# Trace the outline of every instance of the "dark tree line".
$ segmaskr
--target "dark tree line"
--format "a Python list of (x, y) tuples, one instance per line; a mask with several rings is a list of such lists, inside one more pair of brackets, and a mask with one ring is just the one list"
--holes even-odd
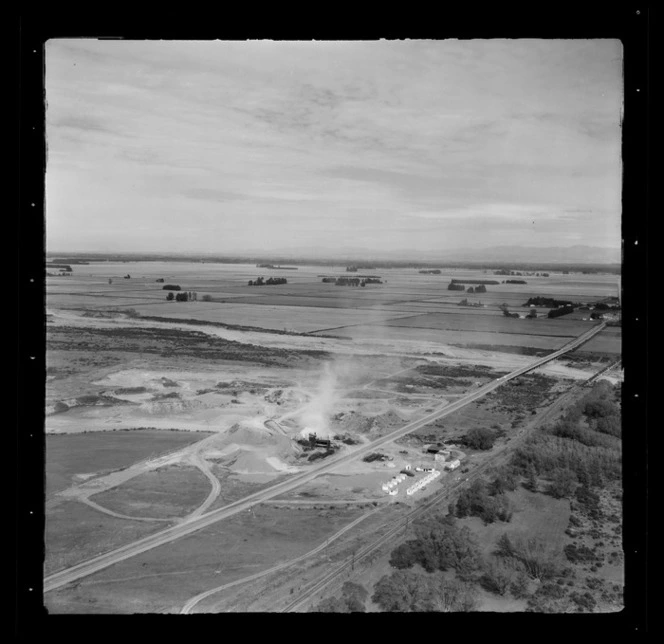
[(255, 280), (249, 280), (248, 283), (249, 286), (275, 285), (283, 284), (287, 284), (287, 278), (275, 278), (271, 277), (266, 280), (262, 277), (259, 277)]
[(466, 280), (456, 279), (452, 279), (450, 283), (459, 284), (484, 285), (497, 285), (500, 283), (496, 280), (474, 280), (470, 279)]
[(523, 306), (528, 306), (532, 305), (549, 308), (554, 308), (567, 305), (572, 305), (573, 303), (569, 301), (559, 300), (552, 298), (545, 297), (539, 296), (529, 298)]
[(381, 284), (383, 280), (373, 277), (359, 278), (361, 277), (340, 277), (336, 278), (332, 277), (322, 277), (322, 283), (333, 283), (338, 286), (342, 286), (363, 287), (367, 284)]
[(170, 301), (174, 300), (180, 302), (194, 301), (197, 300), (197, 292), (179, 292), (175, 294), (173, 292), (169, 292), (166, 299)]
[(574, 312), (574, 308), (570, 303), (569, 305), (565, 305), (555, 309), (551, 309), (548, 313), (548, 318), (555, 318), (563, 316)]

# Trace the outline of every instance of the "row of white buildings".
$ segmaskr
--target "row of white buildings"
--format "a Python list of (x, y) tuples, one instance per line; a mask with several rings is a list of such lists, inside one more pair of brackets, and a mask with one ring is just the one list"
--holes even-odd
[(405, 491), (409, 495), (413, 494), (424, 487), (429, 483), (439, 477), (442, 473), (438, 470), (434, 469), (421, 479), (417, 481)]
[(407, 478), (406, 474), (401, 473), (394, 477), (389, 481), (382, 485), (382, 490), (392, 495), (397, 495), (397, 485)]

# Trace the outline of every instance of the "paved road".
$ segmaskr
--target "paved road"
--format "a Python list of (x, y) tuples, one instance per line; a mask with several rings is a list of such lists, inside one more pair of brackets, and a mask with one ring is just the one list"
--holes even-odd
[[(424, 499), (386, 532), (356, 551), (352, 557), (348, 557), (327, 571), (298, 597), (277, 612), (293, 612), (302, 608), (317, 594), (324, 590), (331, 595), (334, 591), (332, 587), (340, 581), (347, 578), (342, 576), (361, 563), (363, 559), (370, 558), (374, 553), (378, 553), (384, 544), (389, 544), (392, 549), (404, 539), (404, 528), (419, 516), (426, 513), (436, 505), (451, 498), (458, 489), (468, 485), (468, 481), (473, 481), (481, 476), (503, 458), (507, 449), (513, 451), (516, 446), (526, 440), (529, 434), (526, 427), (520, 430), (516, 436), (507, 444), (493, 451), (491, 455), (466, 476), (461, 475), (442, 481), (443, 489), (432, 496)], [(534, 425), (540, 427), (568, 404), (577, 385), (564, 394), (542, 413), (538, 415)]]
[(159, 532), (46, 577), (44, 581), (44, 593), (56, 589), (136, 555), (168, 543), (211, 525), (269, 499), (291, 491), (322, 474), (332, 471), (354, 459), (364, 456), (382, 445), (391, 442), (423, 427), (435, 420), (452, 413), (488, 394), (506, 382), (538, 367), (576, 348), (590, 339), (605, 327), (605, 323), (599, 323), (557, 351), (516, 370), (472, 392), (455, 402), (443, 405), (419, 419), (411, 422), (380, 438), (334, 457), (327, 458), (326, 462), (306, 472), (295, 475), (282, 482), (218, 509), (183, 522)]

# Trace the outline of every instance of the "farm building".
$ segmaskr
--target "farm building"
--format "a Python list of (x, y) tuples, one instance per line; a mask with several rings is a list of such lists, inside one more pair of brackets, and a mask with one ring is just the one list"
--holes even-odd
[(456, 459), (447, 463), (446, 464), (446, 468), (449, 470), (453, 470), (460, 466), (460, 460)]

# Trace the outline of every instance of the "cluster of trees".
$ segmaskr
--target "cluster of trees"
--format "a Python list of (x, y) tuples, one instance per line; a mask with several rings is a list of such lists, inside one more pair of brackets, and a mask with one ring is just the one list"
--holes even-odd
[(547, 491), (554, 496), (560, 498), (581, 494), (583, 499), (588, 497), (591, 489), (604, 486), (607, 481), (619, 481), (622, 474), (621, 457), (621, 432), (619, 390), (606, 381), (599, 381), (584, 398), (570, 408), (558, 422), (529, 438), (515, 453), (510, 464), (517, 473), (525, 475), (531, 480), (538, 476), (546, 476), (550, 482)]
[(620, 307), (619, 302), (615, 301), (617, 302), (612, 303), (612, 304), (604, 302), (599, 302), (594, 305), (594, 308), (598, 310), (608, 310), (619, 309)]
[[(447, 516), (437, 513), (413, 522), (414, 537), (396, 547), (391, 554), (390, 563), (396, 570), (375, 584), (372, 600), (384, 611), (412, 612), (431, 611), (466, 611), (477, 609), (477, 585), (492, 593), (528, 599), (528, 611), (549, 612), (564, 610), (592, 611), (597, 605), (592, 593), (568, 590), (575, 572), (569, 564), (596, 565), (598, 554), (585, 545), (571, 544), (561, 550), (542, 539), (515, 531), (502, 534), (491, 554), (482, 556), (472, 532), (457, 520), (462, 517), (479, 516), (486, 523), (510, 520), (512, 514), (506, 493), (515, 490), (522, 480), (532, 491), (539, 491), (539, 477), (545, 477), (549, 486), (543, 491), (557, 498), (571, 498), (594, 522), (602, 519), (599, 491), (608, 481), (620, 478), (620, 388), (601, 380), (555, 424), (538, 432), (517, 450), (509, 462), (493, 472), (492, 476), (473, 482), (449, 507)], [(455, 581), (448, 581), (443, 573), (455, 571)], [(592, 578), (595, 587), (600, 586), (600, 581)]]
[(529, 298), (523, 306), (528, 306), (532, 305), (544, 307), (549, 308), (554, 308), (567, 305), (573, 305), (573, 303), (569, 301), (559, 300), (552, 298), (545, 297), (539, 296)]
[(56, 268), (62, 271), (65, 271), (70, 273), (74, 271), (73, 270), (70, 265), (66, 264), (48, 263), (47, 262), (46, 267), (47, 268)]
[[(493, 272), (495, 275), (516, 276), (538, 276), (549, 277), (549, 273), (545, 273), (524, 271), (517, 271), (505, 269), (501, 269)], [(525, 283), (527, 282), (514, 281), (508, 280), (507, 283)]]
[[(527, 537), (518, 533), (505, 534), (497, 541), (495, 551), (485, 558), (481, 555), (476, 539), (467, 527), (460, 527), (455, 516), (437, 514), (414, 523), (416, 537), (392, 550), (390, 562), (396, 571), (381, 578), (374, 587), (373, 601), (385, 611), (400, 612), (468, 612), (478, 609), (478, 584), (488, 591), (500, 595), (510, 592), (516, 598), (527, 597), (531, 581), (548, 582), (557, 576), (566, 574), (562, 553), (551, 547), (540, 539)], [(505, 473), (501, 471), (490, 485), (499, 487), (506, 483)], [(455, 580), (449, 580), (443, 572), (455, 570)], [(425, 572), (412, 569), (417, 563)], [(508, 485), (516, 485), (516, 481), (507, 481)]]
[[(505, 269), (501, 269), (493, 272), (495, 275), (514, 276), (538, 276), (549, 277), (549, 273), (545, 273), (522, 271), (517, 271)], [(525, 281), (513, 280), (507, 280), (507, 283), (526, 283)]]
[(467, 447), (477, 450), (487, 450), (492, 449), (496, 440), (499, 436), (499, 432), (485, 427), (471, 428), (460, 440), (461, 443)]
[(551, 309), (548, 313), (548, 318), (555, 318), (566, 315), (574, 311), (574, 307), (570, 304), (554, 309)]
[(181, 291), (181, 287), (178, 285), (170, 284), (165, 284), (162, 288), (162, 290)]
[(455, 570), (458, 576), (468, 576), (480, 566), (481, 558), (478, 544), (473, 534), (466, 525), (460, 528), (454, 516), (438, 513), (425, 517), (414, 524), (415, 537), (398, 546), (391, 553), (390, 564), (397, 569), (410, 568), (417, 563), (427, 572)]
[(372, 599), (384, 612), (474, 612), (479, 606), (478, 592), (473, 583), (457, 580), (448, 580), (440, 573), (429, 574), (411, 570), (397, 570), (391, 574), (383, 576), (375, 585)]
[(517, 318), (519, 317), (518, 313), (511, 313), (508, 308), (508, 304), (504, 303), (500, 306), (501, 311), (502, 311), (504, 316), (507, 317), (513, 318)]
[(365, 604), (369, 594), (365, 587), (360, 584), (348, 581), (343, 584), (341, 591), (341, 596), (335, 596), (325, 599), (318, 604), (311, 608), (309, 612), (343, 613), (366, 612)]
[(521, 598), (527, 595), (528, 591), (529, 581), (528, 575), (522, 569), (515, 560), (503, 559), (493, 557), (486, 562), (483, 573), (479, 579), (479, 584), (487, 591), (502, 596), (506, 595), (508, 591), (516, 598)]
[(269, 278), (265, 281), (263, 277), (259, 277), (255, 280), (249, 280), (248, 283), (249, 286), (270, 285), (287, 284), (287, 278)]
[(457, 291), (465, 291), (465, 287), (461, 284), (457, 284), (452, 281), (450, 283), (447, 288), (448, 290)]
[(505, 532), (498, 540), (494, 554), (503, 560), (518, 564), (529, 578), (543, 582), (547, 581), (561, 574), (563, 566), (563, 561), (560, 552), (552, 547), (541, 539), (534, 537), (528, 537), (518, 533), (510, 535)]
[(351, 286), (355, 287), (360, 286), (361, 280), (358, 278), (350, 278), (340, 277), (335, 280), (335, 285), (340, 286)]
[(504, 283), (509, 284), (527, 284), (527, 281), (523, 280), (504, 280)]
[(470, 279), (466, 280), (456, 279), (452, 279), (450, 283), (459, 284), (484, 285), (497, 285), (500, 283), (495, 280), (474, 280)]
[(347, 277), (340, 277), (336, 278), (332, 277), (324, 277), (321, 282), (328, 283), (334, 283), (338, 286), (351, 286), (356, 287), (360, 286), (363, 287), (367, 284), (382, 284), (382, 279), (375, 277), (368, 277), (364, 278), (356, 277), (351, 278)]
[(441, 270), (439, 269), (430, 269), (428, 270), (419, 270), (419, 273), (422, 274), (441, 274)]
[(468, 293), (486, 293), (487, 291), (486, 287), (482, 284), (475, 287), (468, 287), (467, 290)]
[(510, 522), (513, 514), (509, 501), (505, 493), (508, 490), (513, 491), (517, 485), (515, 478), (503, 478), (488, 485), (483, 479), (477, 479), (460, 493), (459, 497), (449, 505), (449, 514), (461, 518), (468, 516), (476, 516), (481, 518), (486, 525), (497, 521)]
[(475, 307), (482, 307), (484, 306), (481, 301), (477, 303), (473, 303), (469, 302), (467, 298), (465, 299), (464, 299), (458, 303), (458, 306)]
[(197, 301), (197, 292), (179, 292), (174, 295), (174, 292), (169, 292), (166, 299), (169, 301), (173, 301), (174, 300), (179, 302), (182, 301), (186, 302), (189, 301)]

